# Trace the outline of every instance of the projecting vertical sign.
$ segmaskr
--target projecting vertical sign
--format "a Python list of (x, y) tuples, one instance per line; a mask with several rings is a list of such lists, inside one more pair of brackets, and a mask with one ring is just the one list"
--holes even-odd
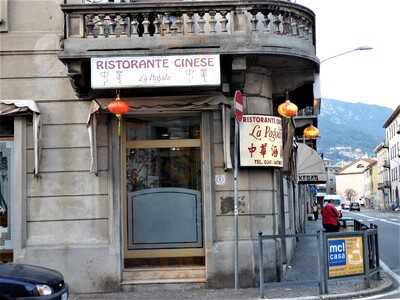
[(136, 57), (99, 57), (91, 58), (91, 87), (95, 89), (114, 88), (143, 87), (162, 87), (185, 86), (199, 86), (220, 85), (220, 62), (219, 55), (176, 55), (174, 56), (158, 56)]
[(282, 146), (283, 148), (282, 139), (282, 129), (281, 118), (267, 115), (244, 115), (240, 124), (240, 166), (254, 166), (263, 167), (267, 166), (274, 167), (282, 167), (283, 165)]

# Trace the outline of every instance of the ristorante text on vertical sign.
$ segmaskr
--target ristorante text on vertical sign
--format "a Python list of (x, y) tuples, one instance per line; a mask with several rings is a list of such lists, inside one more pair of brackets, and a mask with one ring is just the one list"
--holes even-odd
[(254, 166), (263, 167), (267, 166), (274, 167), (283, 167), (283, 159), (282, 150), (283, 146), (282, 139), (282, 127), (281, 118), (267, 115), (244, 115), (241, 123), (240, 124), (240, 166)]

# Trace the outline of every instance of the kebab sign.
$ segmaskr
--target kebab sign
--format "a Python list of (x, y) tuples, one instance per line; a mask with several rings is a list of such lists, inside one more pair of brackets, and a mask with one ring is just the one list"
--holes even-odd
[(283, 167), (282, 142), (282, 129), (281, 118), (267, 115), (243, 115), (242, 121), (240, 124), (240, 166), (273, 167)]

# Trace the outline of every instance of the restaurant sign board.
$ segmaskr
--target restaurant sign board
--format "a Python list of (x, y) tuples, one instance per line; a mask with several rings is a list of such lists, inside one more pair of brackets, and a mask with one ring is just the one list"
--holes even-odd
[(282, 152), (283, 148), (282, 139), (282, 127), (281, 118), (267, 115), (244, 115), (241, 123), (240, 124), (240, 166), (273, 167), (283, 167), (283, 156)]
[(209, 86), (220, 85), (220, 59), (219, 55), (175, 55), (171, 56), (154, 56), (132, 57), (91, 57), (91, 87), (94, 89), (119, 88), (140, 87), (162, 87), (185, 86)]

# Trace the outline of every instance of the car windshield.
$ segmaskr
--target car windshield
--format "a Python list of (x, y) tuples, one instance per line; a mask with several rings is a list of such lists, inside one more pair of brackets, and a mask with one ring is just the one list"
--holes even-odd
[(341, 201), (338, 199), (332, 199), (331, 201), (333, 205), (338, 206), (342, 205), (341, 204)]

